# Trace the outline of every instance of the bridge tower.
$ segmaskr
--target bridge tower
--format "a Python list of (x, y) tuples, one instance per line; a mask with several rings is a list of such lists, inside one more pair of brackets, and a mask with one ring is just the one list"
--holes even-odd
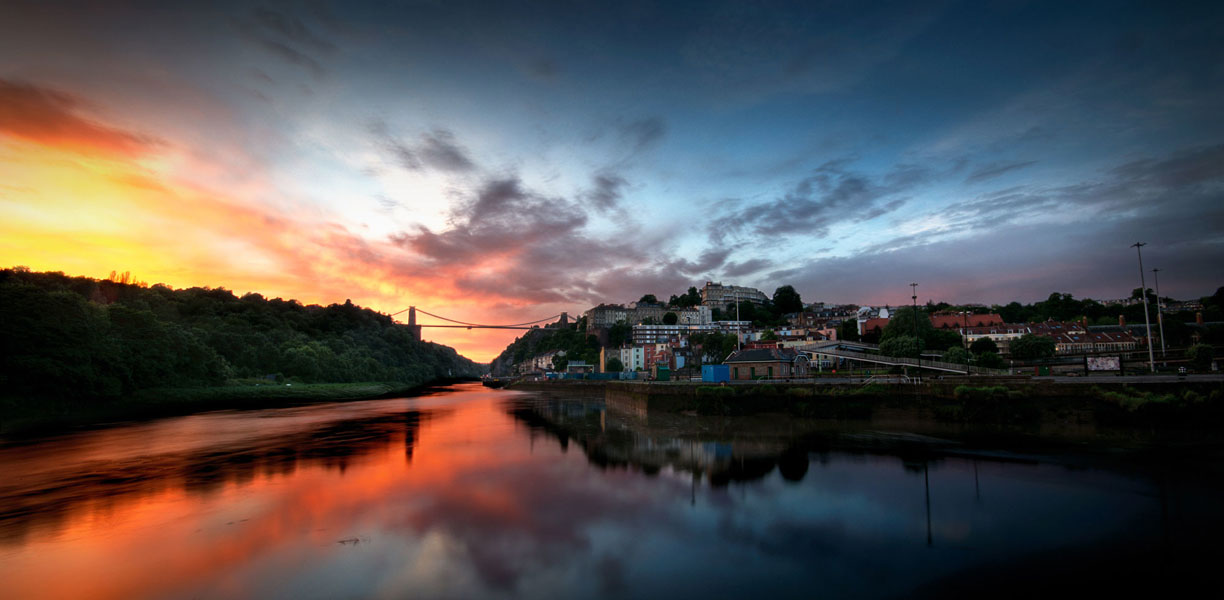
[(568, 312), (562, 312), (560, 318), (560, 326), (564, 328), (564, 327), (568, 326)]
[(411, 332), (418, 341), (422, 341), (421, 334), (421, 328), (416, 321), (416, 311), (415, 306), (411, 306), (409, 309), (408, 325)]

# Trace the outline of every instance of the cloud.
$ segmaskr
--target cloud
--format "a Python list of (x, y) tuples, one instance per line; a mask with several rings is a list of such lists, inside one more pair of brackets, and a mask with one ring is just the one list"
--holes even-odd
[(263, 7), (257, 7), (250, 12), (248, 16), (234, 21), (239, 32), (265, 50), (288, 63), (305, 68), (317, 79), (322, 77), (327, 73), (318, 55), (327, 56), (337, 53), (337, 47), (331, 42), (314, 32), (297, 16)]
[(927, 232), (897, 236), (868, 247), (853, 256), (819, 259), (800, 265), (801, 283), (806, 289), (823, 288), (822, 282), (838, 281), (836, 301), (887, 302), (892, 296), (886, 291), (891, 280), (898, 298), (907, 279), (924, 283), (923, 297), (936, 300), (997, 302), (1038, 300), (1054, 290), (1103, 299), (1126, 296), (1134, 286), (1134, 253), (1126, 250), (1133, 241), (1146, 241), (1145, 264), (1177, 270), (1166, 293), (1184, 298), (1207, 294), (1224, 282), (1224, 145), (1186, 147), (1165, 157), (1141, 159), (1101, 171), (1100, 177), (1058, 186), (1015, 186), (937, 209), (944, 225)]
[(739, 277), (749, 275), (755, 273), (771, 266), (771, 262), (765, 259), (754, 258), (738, 262), (732, 262), (728, 263), (723, 267), (722, 272), (726, 277)]
[(983, 165), (976, 169), (965, 179), (965, 183), (976, 183), (999, 177), (1009, 172), (1025, 168), (1038, 162), (1030, 159), (1030, 161), (1000, 162), (995, 162)]
[(293, 42), (306, 46), (315, 51), (326, 53), (332, 53), (336, 51), (336, 46), (330, 42), (315, 34), (297, 17), (263, 7), (257, 7), (253, 11), (256, 22), (267, 31), (278, 35)]
[(660, 117), (651, 117), (637, 120), (624, 124), (619, 127), (621, 138), (631, 145), (635, 152), (639, 152), (655, 144), (666, 135), (666, 125)]
[(605, 211), (614, 209), (622, 196), (622, 189), (627, 183), (625, 179), (613, 173), (606, 172), (597, 174), (593, 178), (593, 189), (587, 192), (586, 197), (598, 208)]
[(927, 177), (926, 170), (912, 165), (900, 165), (882, 176), (875, 177), (848, 169), (848, 158), (824, 163), (811, 175), (800, 180), (779, 198), (765, 203), (742, 206), (730, 214), (712, 222), (709, 227), (710, 238), (719, 243), (728, 236), (744, 232), (769, 237), (802, 233), (826, 237), (832, 224), (843, 221), (861, 221), (875, 218), (896, 210), (905, 204), (906, 198), (885, 199), (902, 193), (925, 182)]
[(463, 146), (457, 142), (453, 133), (446, 129), (436, 129), (421, 134), (415, 143), (406, 143), (393, 136), (385, 123), (376, 122), (369, 126), (371, 130), (391, 152), (400, 166), (411, 171), (419, 171), (430, 169), (455, 173), (473, 171), (478, 167)]
[(131, 158), (144, 154), (161, 143), (153, 138), (111, 127), (89, 119), (79, 114), (86, 104), (76, 96), (56, 90), (31, 84), (0, 79), (0, 132), (41, 145), (56, 147), (83, 154), (98, 154)]

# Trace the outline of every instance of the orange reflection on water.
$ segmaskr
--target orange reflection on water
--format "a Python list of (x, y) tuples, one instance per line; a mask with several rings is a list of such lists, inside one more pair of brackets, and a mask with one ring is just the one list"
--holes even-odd
[[(22, 470), (16, 484), (2, 485), (5, 513), (0, 580), (9, 598), (122, 598), (171, 596), (184, 589), (208, 589), (222, 596), (255, 596), (259, 591), (242, 588), (242, 573), (249, 568), (280, 570), (327, 555), (348, 551), (382, 533), (383, 522), (400, 520), (398, 506), (387, 499), (431, 496), (434, 508), (459, 497), (449, 490), (460, 480), (466, 488), (464, 505), (492, 519), (520, 520), (523, 510), (497, 486), (471, 485), (470, 476), (530, 458), (532, 450), (505, 434), (516, 426), (494, 402), (469, 402), (450, 407), (379, 415), (337, 429), (333, 423), (313, 423), (310, 407), (291, 417), (263, 419), (260, 413), (220, 413), (71, 436), (53, 449), (43, 446), (23, 455), (20, 448), (7, 448), (2, 456), (7, 466)], [(212, 425), (225, 445), (199, 445), (183, 435)], [(123, 483), (107, 471), (108, 461), (128, 466), (123, 472), (135, 480)], [(16, 497), (24, 502), (26, 515), (12, 515)], [(47, 508), (60, 516), (40, 522), (38, 513)], [(84, 465), (87, 473), (71, 472), (74, 465)], [(90, 479), (89, 473), (102, 473), (103, 480)], [(289, 430), (306, 427), (305, 435)]]

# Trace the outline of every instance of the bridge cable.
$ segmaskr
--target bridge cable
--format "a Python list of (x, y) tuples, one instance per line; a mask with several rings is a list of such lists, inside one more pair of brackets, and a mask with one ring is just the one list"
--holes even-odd
[[(467, 326), (480, 327), (506, 327), (525, 326), (545, 322), (549, 322), (560, 317), (561, 313), (549, 317), (528, 322), (504, 325), (487, 325), (460, 321), (440, 316), (416, 307), (417, 312), (445, 321)], [(393, 316), (411, 309), (411, 307), (388, 315)]]

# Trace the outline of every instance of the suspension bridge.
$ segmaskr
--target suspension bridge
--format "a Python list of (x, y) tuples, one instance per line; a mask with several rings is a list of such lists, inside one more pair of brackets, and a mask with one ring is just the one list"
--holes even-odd
[[(440, 328), (489, 329), (529, 330), (543, 324), (551, 323), (559, 319), (561, 327), (569, 324), (568, 313), (564, 312), (545, 318), (523, 323), (505, 324), (484, 324), (461, 321), (437, 315), (414, 306), (390, 314), (391, 318), (408, 311), (408, 325), (416, 335), (417, 339), (420, 339), (420, 330), (425, 327)], [(422, 314), (446, 322), (442, 324), (417, 323), (417, 312)]]

